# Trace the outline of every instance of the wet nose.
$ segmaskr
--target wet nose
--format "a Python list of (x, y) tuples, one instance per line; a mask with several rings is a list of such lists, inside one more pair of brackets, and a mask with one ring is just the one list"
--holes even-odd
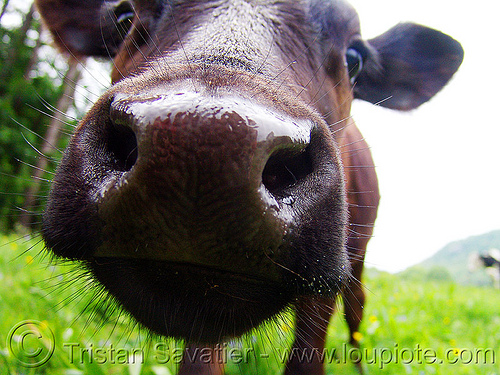
[(141, 98), (116, 95), (110, 108), (113, 133), (109, 138), (109, 148), (114, 155), (117, 167), (131, 175), (148, 176), (144, 183), (153, 182), (160, 187), (182, 191), (185, 199), (199, 200), (209, 193), (212, 197), (214, 190), (237, 188), (258, 193), (267, 204), (278, 208), (280, 199), (285, 195), (286, 189), (311, 172), (312, 167), (308, 152), (313, 122), (306, 119), (296, 119), (272, 109), (235, 97), (211, 97), (193, 92), (179, 92), (147, 98)]

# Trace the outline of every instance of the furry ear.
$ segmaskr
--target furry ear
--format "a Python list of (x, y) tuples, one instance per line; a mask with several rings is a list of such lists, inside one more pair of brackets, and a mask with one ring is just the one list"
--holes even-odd
[(134, 9), (131, 1), (121, 0), (114, 1), (98, 0), (36, 0), (37, 8), (47, 26), (51, 32), (58, 47), (63, 51), (71, 54), (76, 57), (93, 56), (112, 58), (118, 50), (125, 36), (131, 27), (134, 16)]
[(412, 110), (427, 101), (443, 88), (457, 70), (462, 62), (464, 53), (460, 44), (450, 37), (436, 30), (410, 23), (402, 23), (392, 28), (385, 33), (366, 42), (366, 50), (370, 52), (367, 57), (362, 70), (356, 80), (354, 91), (355, 97), (364, 100), (386, 107), (399, 110)]

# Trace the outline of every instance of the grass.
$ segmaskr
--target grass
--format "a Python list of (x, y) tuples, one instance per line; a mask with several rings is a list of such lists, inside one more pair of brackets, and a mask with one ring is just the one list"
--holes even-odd
[[(95, 301), (84, 276), (69, 272), (71, 265), (51, 265), (41, 251), (43, 247), (36, 239), (19, 238), (15, 236), (0, 236), (0, 370), (0, 374), (25, 374), (76, 375), (81, 374), (166, 375), (175, 374), (182, 347), (180, 343), (149, 337), (125, 317), (115, 312), (111, 321), (102, 321), (103, 309), (89, 308)], [(362, 349), (356, 350), (345, 344), (348, 333), (341, 314), (335, 315), (329, 328), (328, 350), (326, 364), (327, 374), (358, 374), (350, 359), (363, 358), (363, 366), (366, 374), (500, 374), (500, 292), (489, 288), (466, 287), (447, 282), (421, 282), (371, 270), (366, 275), (367, 302), (359, 335)], [(285, 356), (293, 335), (288, 316), (249, 335), (242, 341), (230, 342), (225, 349), (231, 357), (226, 368), (227, 374), (280, 374), (283, 370), (283, 362), (280, 358)], [(51, 342), (55, 343), (52, 354), (45, 364), (35, 367), (25, 367), (16, 357), (29, 364), (37, 360), (35, 350), (40, 350), (42, 356), (51, 351)], [(22, 325), (24, 320), (38, 321)], [(22, 341), (25, 351), (19, 350)], [(40, 339), (31, 333), (41, 334)]]

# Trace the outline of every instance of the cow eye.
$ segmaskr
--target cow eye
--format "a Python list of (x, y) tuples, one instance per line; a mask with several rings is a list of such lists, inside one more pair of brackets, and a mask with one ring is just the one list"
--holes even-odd
[(133, 7), (131, 3), (127, 1), (123, 1), (114, 9), (114, 13), (116, 18), (116, 23), (122, 33), (126, 34), (131, 27), (133, 18), (135, 16)]
[(346, 63), (351, 84), (355, 83), (356, 79), (362, 70), (363, 68), (364, 59), (360, 51), (353, 47), (349, 47), (346, 52)]

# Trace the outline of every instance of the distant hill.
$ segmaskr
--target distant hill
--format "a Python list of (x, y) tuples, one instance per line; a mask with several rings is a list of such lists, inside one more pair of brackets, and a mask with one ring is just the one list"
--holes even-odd
[(401, 272), (400, 275), (407, 278), (420, 278), (440, 280), (452, 280), (463, 285), (492, 285), (491, 280), (483, 270), (472, 272), (468, 271), (469, 258), (470, 254), (477, 252), (482, 253), (487, 251), (492, 248), (500, 249), (500, 230), (496, 230), (482, 235), (474, 236), (448, 244), (434, 255), (420, 263)]

